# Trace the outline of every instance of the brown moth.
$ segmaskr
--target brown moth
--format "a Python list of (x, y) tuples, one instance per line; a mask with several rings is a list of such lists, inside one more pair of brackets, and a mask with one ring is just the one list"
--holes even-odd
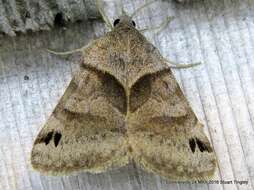
[(73, 78), (64, 94), (43, 128), (39, 133), (34, 143), (31, 155), (31, 161), (33, 168), (45, 174), (56, 175), (63, 175), (82, 170), (87, 172), (98, 173), (126, 165), (131, 160), (144, 169), (162, 176), (170, 180), (182, 181), (186, 180), (209, 179), (213, 174), (216, 167), (216, 161), (215, 154), (203, 130), (203, 126), (198, 120), (188, 103), (174, 77), (168, 64), (155, 47), (135, 28), (135, 24), (131, 17), (124, 14), (119, 18), (115, 20), (113, 29), (104, 36), (94, 41), (85, 48), (81, 49), (82, 53), (82, 59), (80, 70)]

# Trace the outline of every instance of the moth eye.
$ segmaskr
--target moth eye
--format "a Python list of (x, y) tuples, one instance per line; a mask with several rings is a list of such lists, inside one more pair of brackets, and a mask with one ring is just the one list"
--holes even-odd
[(113, 24), (114, 26), (115, 27), (118, 23), (119, 25), (120, 19), (116, 19)]
[(194, 154), (196, 146), (195, 139), (191, 138), (190, 140), (189, 138), (189, 145), (191, 149), (191, 150)]
[(55, 147), (57, 147), (62, 136), (61, 133), (57, 132), (56, 132), (54, 136), (54, 141)]
[(207, 151), (208, 152), (212, 152), (212, 151), (211, 147), (210, 147), (205, 144), (200, 140), (197, 138), (196, 137), (196, 142), (200, 151), (202, 152)]
[(52, 138), (53, 134), (53, 132), (49, 132), (45, 138), (44, 137), (44, 141), (46, 145), (49, 144), (49, 143)]
[(135, 28), (136, 24), (132, 19), (132, 24)]

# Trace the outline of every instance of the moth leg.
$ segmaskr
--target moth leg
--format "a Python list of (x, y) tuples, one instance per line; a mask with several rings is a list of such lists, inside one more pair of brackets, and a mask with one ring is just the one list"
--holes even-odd
[(186, 64), (181, 64), (167, 60), (166, 58), (165, 61), (165, 62), (170, 65), (170, 68), (182, 69), (183, 68), (188, 68), (197, 66), (201, 64), (201, 62)]
[(121, 15), (122, 15), (126, 14), (125, 9), (124, 11), (123, 0), (120, 0), (119, 2), (119, 4), (118, 8), (119, 6), (118, 11), (120, 14)]
[(174, 18), (173, 16), (169, 16), (158, 26), (147, 28), (145, 28), (138, 31), (143, 32), (144, 32), (157, 30), (155, 34), (158, 34), (159, 33), (166, 28), (169, 24)]
[(100, 0), (96, 0), (96, 5), (103, 19), (106, 24), (106, 26), (110, 28), (112, 30), (113, 29), (113, 25), (111, 23), (109, 19), (106, 15), (102, 8), (102, 1)]
[(68, 51), (62, 52), (58, 52), (48, 49), (45, 50), (52, 54), (59, 55), (69, 55), (77, 52), (81, 52), (81, 53), (90, 45), (86, 45), (86, 46), (76, 49)]

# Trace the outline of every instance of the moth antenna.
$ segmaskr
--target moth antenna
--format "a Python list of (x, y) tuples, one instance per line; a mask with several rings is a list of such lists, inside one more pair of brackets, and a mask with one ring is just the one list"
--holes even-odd
[(165, 58), (166, 64), (167, 62), (170, 66), (170, 68), (180, 69), (194, 67), (199, 65), (203, 63), (200, 62), (187, 64), (181, 64), (167, 60)]
[(119, 1), (120, 5), (119, 8), (120, 6), (120, 15), (127, 15), (126, 11), (124, 10), (123, 1), (121, 0)]
[(104, 11), (104, 9), (103, 11), (101, 4), (102, 6), (102, 1), (100, 0), (96, 0), (96, 5), (103, 19), (106, 24), (106, 26), (110, 28), (112, 30), (113, 29), (113, 25), (111, 23), (109, 19), (106, 15)]
[(166, 28), (169, 24), (175, 17), (171, 16), (169, 16), (158, 26), (152, 27), (139, 30), (140, 32), (144, 32), (153, 30), (157, 30), (156, 33), (157, 34), (159, 33)]
[(130, 17), (132, 18), (139, 12), (143, 9), (152, 4), (156, 2), (159, 2), (155, 0), (153, 1), (151, 1), (144, 4), (140, 7), (135, 10), (131, 15)]
[(196, 62), (198, 63), (185, 64), (181, 64), (173, 65), (174, 66), (170, 65), (170, 68), (181, 69), (194, 67), (199, 65), (203, 63), (199, 62)]

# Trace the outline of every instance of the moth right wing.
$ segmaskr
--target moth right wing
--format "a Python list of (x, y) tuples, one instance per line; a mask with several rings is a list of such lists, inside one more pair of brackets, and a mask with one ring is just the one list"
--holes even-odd
[(216, 166), (216, 161), (215, 154), (203, 130), (203, 126), (199, 122), (188, 103), (175, 79), (170, 70), (166, 70), (152, 75), (147, 75), (140, 79), (131, 89), (129, 114), (128, 119), (128, 132), (129, 142), (132, 148), (132, 155), (137, 164), (141, 166), (145, 169), (175, 181), (198, 180), (202, 180), (209, 179), (214, 173)]
[(34, 143), (31, 155), (31, 161), (33, 168), (43, 173), (56, 175), (67, 174), (76, 171), (83, 170), (91, 172), (102, 172), (114, 167), (119, 167), (127, 164), (128, 160), (126, 153), (126, 144), (124, 136), (125, 130), (125, 125), (124, 120), (126, 112), (126, 98), (123, 88), (118, 84), (116, 80), (109, 75), (86, 68), (81, 68), (81, 70), (73, 79), (50, 117), (38, 135)]

